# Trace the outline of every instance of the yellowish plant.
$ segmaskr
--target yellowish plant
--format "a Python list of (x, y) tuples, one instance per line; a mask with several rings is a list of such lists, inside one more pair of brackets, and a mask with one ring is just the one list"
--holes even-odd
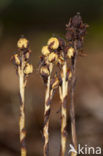
[(26, 146), (25, 141), (26, 134), (25, 125), (25, 109), (24, 111), (25, 105), (25, 89), (27, 81), (28, 76), (33, 72), (33, 66), (30, 64), (28, 62), (30, 55), (31, 52), (29, 48), (29, 43), (27, 39), (25, 38), (20, 38), (18, 42), (17, 41), (18, 52), (19, 53), (17, 53), (12, 56), (12, 59), (13, 61), (16, 66), (17, 73), (19, 78), (19, 82), (20, 96), (20, 117), (19, 124), (20, 132), (20, 136), (21, 152), (21, 156), (26, 156), (27, 154)]

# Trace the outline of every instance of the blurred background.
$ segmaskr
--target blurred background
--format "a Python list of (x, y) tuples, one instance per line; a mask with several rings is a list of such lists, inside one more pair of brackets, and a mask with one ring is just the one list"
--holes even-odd
[[(85, 40), (84, 48), (84, 52), (87, 53), (87, 57), (78, 57), (77, 82), (75, 97), (76, 121), (77, 134), (78, 138), (78, 143), (84, 146), (85, 145), (96, 147), (97, 146), (103, 147), (103, 77), (103, 0), (48, 0), (4, 0), (0, 0), (0, 156), (20, 156), (19, 131), (18, 123), (19, 119), (19, 101), (18, 94), (19, 90), (18, 83), (18, 78), (16, 74), (14, 65), (10, 62), (10, 58), (17, 49), (17, 41), (22, 34), (30, 41), (30, 45), (32, 52), (31, 61), (34, 67), (34, 73), (30, 77), (27, 84), (26, 91), (26, 102), (25, 106), (26, 112), (27, 145), (27, 147), (29, 156), (42, 156), (42, 149), (43, 145), (42, 138), (43, 118), (44, 98), (45, 87), (37, 69), (38, 69), (39, 60), (41, 53), (41, 49), (43, 45), (45, 45), (49, 37), (53, 35), (64, 36), (65, 34), (65, 26), (68, 22), (70, 17), (74, 16), (76, 12), (80, 12), (84, 22), (90, 24)], [(58, 90), (53, 100), (50, 121), (50, 156), (57, 155), (59, 154), (60, 146), (60, 111), (58, 114), (57, 112), (60, 108), (60, 103), (58, 94)], [(68, 126), (67, 124), (68, 137), (67, 152), (69, 149), (69, 143), (71, 143), (70, 129), (69, 106), (68, 102)], [(101, 155), (103, 155), (103, 150)]]

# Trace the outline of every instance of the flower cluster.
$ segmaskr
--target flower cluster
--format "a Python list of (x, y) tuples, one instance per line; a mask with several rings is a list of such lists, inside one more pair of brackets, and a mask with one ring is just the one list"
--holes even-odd
[(50, 74), (50, 64), (55, 65), (57, 65), (59, 68), (60, 70), (61, 68), (62, 67), (64, 63), (67, 58), (67, 57), (71, 57), (73, 55), (74, 49), (72, 48), (69, 49), (67, 55), (65, 55), (66, 43), (63, 39), (55, 37), (53, 37), (49, 39), (46, 46), (43, 46), (42, 50), (41, 53), (42, 51), (41, 62), (40, 73), (43, 78), (45, 83), (47, 82), (47, 79)]
[[(42, 64), (41, 68), (40, 73), (43, 78), (46, 83), (47, 81), (47, 79), (50, 73), (49, 69), (50, 63), (58, 65), (61, 68), (63, 66), (64, 62), (68, 60), (73, 58), (77, 49), (80, 53), (82, 50), (84, 37), (87, 29), (88, 25), (83, 23), (82, 19), (79, 13), (77, 13), (74, 17), (70, 19), (69, 24), (66, 25), (66, 32), (67, 30), (65, 37), (66, 38), (65, 40), (61, 38), (53, 37), (49, 39), (46, 46), (43, 46), (42, 50), (41, 63)], [(71, 76), (70, 67), (68, 70)], [(69, 77), (71, 77), (70, 75)]]
[[(52, 71), (51, 66), (53, 69), (53, 66), (63, 61), (63, 56), (62, 58), (59, 54), (58, 56), (58, 50), (60, 46), (60, 43), (58, 38), (54, 37), (53, 37), (49, 39), (46, 46), (43, 46), (42, 50), (41, 53), (42, 51), (41, 62), (40, 73), (43, 78), (44, 82), (47, 83), (47, 80), (50, 75), (51, 75)], [(57, 80), (57, 76), (55, 73), (52, 79), (54, 79), (50, 82), (53, 83), (53, 82), (55, 83), (51, 85), (54, 86), (55, 89), (55, 84), (59, 84), (56, 82), (59, 82), (58, 78)]]
[(25, 38), (20, 38), (17, 43), (18, 51), (18, 53), (14, 54), (12, 57), (14, 63), (17, 67), (18, 70), (19, 68), (21, 68), (19, 69), (24, 68), (22, 69), (24, 74), (26, 75), (24, 76), (27, 76), (33, 72), (33, 66), (29, 63), (29, 59), (31, 52), (31, 50), (29, 48), (29, 43), (27, 39)]

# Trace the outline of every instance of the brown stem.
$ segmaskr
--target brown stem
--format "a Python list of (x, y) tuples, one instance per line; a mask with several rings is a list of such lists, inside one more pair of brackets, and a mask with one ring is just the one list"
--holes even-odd
[(51, 89), (50, 88), (51, 72), (52, 74), (53, 65), (54, 64), (50, 63), (50, 68), (49, 66), (50, 74), (48, 77), (47, 85), (45, 97), (45, 101), (44, 116), (44, 126), (43, 130), (44, 140), (44, 156), (48, 156), (49, 152), (48, 154), (49, 150), (48, 152), (49, 144), (49, 121), (50, 111), (51, 107), (50, 106), (52, 94), (53, 93)]
[(25, 87), (24, 74), (24, 70), (23, 72), (24, 68), (24, 64), (25, 64), (23, 53), (22, 55), (21, 66), (18, 67), (19, 80), (20, 92), (20, 96), (21, 100), (19, 101), (21, 101), (20, 108), (20, 119), (19, 123), (20, 131), (20, 136), (21, 150), (21, 156), (26, 156), (27, 150), (26, 151), (25, 140), (26, 135), (25, 126), (25, 115), (24, 108), (24, 104), (25, 100), (24, 102)]
[[(72, 140), (73, 145), (76, 151), (77, 151), (77, 141), (76, 130), (75, 119), (75, 115), (74, 100), (74, 91), (75, 87), (76, 75), (75, 77), (76, 72), (76, 68), (77, 54), (76, 45), (75, 47), (75, 54), (72, 60), (72, 73), (71, 88), (71, 97), (70, 112), (71, 122), (71, 126)], [(72, 156), (77, 156), (77, 153), (72, 152), (71, 155)]]

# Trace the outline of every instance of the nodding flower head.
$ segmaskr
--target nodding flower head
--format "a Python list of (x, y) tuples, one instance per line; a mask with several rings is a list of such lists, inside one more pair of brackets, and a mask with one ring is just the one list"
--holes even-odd
[(17, 43), (17, 46), (19, 49), (28, 48), (29, 43), (27, 39), (25, 38), (20, 38)]
[(58, 58), (58, 57), (57, 53), (53, 52), (51, 52), (48, 57), (48, 61), (51, 62), (55, 61), (56, 62)]
[(56, 49), (59, 47), (59, 40), (55, 37), (51, 37), (48, 41), (48, 43), (47, 43), (50, 48), (55, 50)]
[(49, 48), (48, 50), (48, 46), (43, 46), (42, 50), (41, 51), (44, 56), (48, 56), (50, 53)]
[(33, 66), (31, 64), (27, 63), (25, 67), (24, 72), (26, 75), (31, 74), (33, 71)]

